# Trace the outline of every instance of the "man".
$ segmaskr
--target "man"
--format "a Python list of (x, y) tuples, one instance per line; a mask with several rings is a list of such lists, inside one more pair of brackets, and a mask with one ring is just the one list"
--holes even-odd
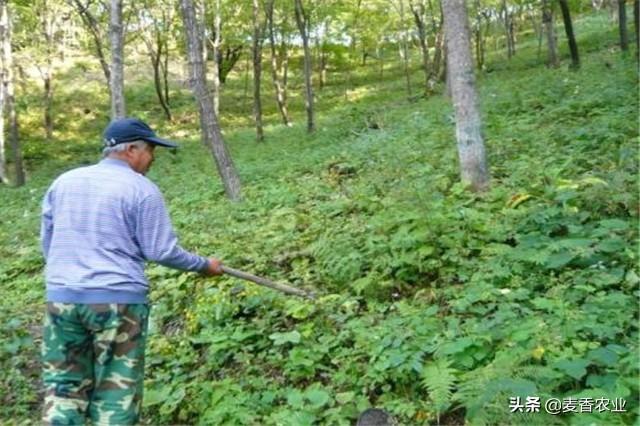
[(47, 304), (43, 340), (43, 354), (45, 395), (43, 421), (50, 424), (83, 424), (87, 416), (96, 424), (133, 424), (138, 420), (142, 397), (145, 341), (149, 314), (148, 283), (143, 273), (144, 261), (153, 261), (172, 268), (212, 275), (221, 275), (221, 262), (215, 258), (208, 259), (185, 251), (178, 244), (159, 189), (145, 175), (153, 162), (155, 146), (176, 147), (175, 143), (157, 137), (148, 125), (137, 119), (126, 118), (112, 121), (104, 131), (103, 160), (92, 166), (79, 168), (63, 174), (55, 180), (44, 197), (41, 228), (42, 248), (46, 263), (45, 269)]

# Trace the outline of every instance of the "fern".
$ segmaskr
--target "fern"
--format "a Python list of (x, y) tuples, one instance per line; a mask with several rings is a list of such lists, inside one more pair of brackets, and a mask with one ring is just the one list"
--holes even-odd
[(447, 409), (451, 403), (454, 388), (457, 381), (455, 374), (456, 370), (450, 367), (450, 361), (445, 358), (442, 358), (431, 362), (423, 367), (421, 375), (421, 384), (428, 392), (430, 398), (436, 409), (439, 423), (440, 413)]

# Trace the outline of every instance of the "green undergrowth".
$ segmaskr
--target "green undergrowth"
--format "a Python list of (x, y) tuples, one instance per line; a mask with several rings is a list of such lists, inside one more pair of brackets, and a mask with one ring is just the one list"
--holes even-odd
[[(485, 135), (492, 176), (491, 189), (481, 195), (468, 192), (459, 182), (452, 107), (442, 96), (407, 101), (400, 73), (380, 87), (372, 85), (351, 102), (340, 102), (341, 90), (336, 90), (332, 106), (319, 115), (317, 133), (307, 136), (301, 119), (290, 129), (268, 121), (266, 143), (257, 145), (251, 128), (232, 127), (225, 133), (243, 182), (243, 203), (227, 202), (207, 150), (187, 134), (181, 150), (160, 152), (149, 176), (162, 188), (183, 246), (202, 254), (220, 256), (228, 265), (318, 292), (317, 301), (299, 300), (228, 277), (210, 279), (150, 265), (153, 305), (146, 364), (145, 424), (270, 424), (275, 425), (352, 424), (360, 411), (371, 406), (387, 408), (402, 424), (608, 424), (634, 424), (638, 414), (638, 302), (637, 79), (633, 58), (621, 58), (609, 34), (584, 59), (580, 72), (517, 64), (479, 76)], [(53, 177), (72, 163), (53, 160), (35, 169), (26, 188), (0, 190), (3, 217), (0, 244), (3, 321), (0, 325), (0, 394), (2, 423), (37, 419), (39, 362), (37, 352), (43, 296), (38, 239), (38, 206), (44, 190)], [(509, 397), (626, 399), (626, 413), (509, 413)], [(88, 145), (78, 151), (83, 161), (94, 155)], [(181, 132), (180, 123), (164, 125), (168, 132)], [(536, 56), (533, 47), (525, 54), (524, 63)], [(74, 140), (96, 137), (86, 130)], [(178, 114), (194, 114), (187, 107)]]

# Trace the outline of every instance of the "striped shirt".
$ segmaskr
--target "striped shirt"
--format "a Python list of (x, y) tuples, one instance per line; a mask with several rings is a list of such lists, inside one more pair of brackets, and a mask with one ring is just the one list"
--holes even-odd
[(187, 271), (204, 271), (208, 265), (208, 259), (189, 253), (179, 246), (168, 215), (163, 198), (157, 186), (144, 176), (136, 172), (124, 161), (107, 158), (94, 165), (80, 168), (64, 173), (54, 181), (44, 197), (42, 214), (41, 233), (42, 248), (46, 263), (45, 274), (48, 301), (66, 303), (147, 303), (148, 282), (144, 274), (144, 261), (153, 261), (169, 267)]

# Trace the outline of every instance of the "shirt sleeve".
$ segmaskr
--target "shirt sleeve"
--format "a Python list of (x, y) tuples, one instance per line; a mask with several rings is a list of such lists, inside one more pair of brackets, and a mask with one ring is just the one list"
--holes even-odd
[(41, 249), (46, 262), (48, 256), (53, 230), (53, 206), (52, 201), (53, 195), (51, 187), (46, 193), (42, 203), (41, 226), (40, 233)]
[(143, 257), (147, 260), (156, 262), (162, 265), (176, 269), (188, 271), (204, 271), (208, 265), (208, 259), (191, 253), (183, 249), (179, 244), (171, 223), (163, 198), (159, 191), (155, 191), (146, 196), (139, 205), (136, 220), (136, 238), (139, 244)]

